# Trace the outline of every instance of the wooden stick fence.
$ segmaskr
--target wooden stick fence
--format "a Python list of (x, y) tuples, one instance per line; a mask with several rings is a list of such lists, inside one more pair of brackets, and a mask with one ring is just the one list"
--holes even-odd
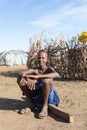
[[(59, 72), (62, 78), (73, 79), (81, 79), (86, 80), (87, 78), (87, 45), (83, 43), (84, 44), (82, 44), (75, 39), (77, 38), (73, 38), (72, 40), (68, 42), (64, 41), (64, 43), (63, 44), (59, 43), (59, 45), (56, 41), (55, 45), (55, 47), (53, 43), (48, 44), (47, 42), (47, 46), (43, 48), (41, 48), (41, 44), (44, 44), (41, 42), (39, 42), (40, 49), (46, 49), (44, 50), (48, 53), (49, 59), (49, 64), (55, 68), (57, 72)], [(37, 66), (37, 62), (36, 57), (38, 49), (38, 45), (35, 49), (33, 46), (33, 44), (31, 48), (30, 47), (29, 55), (27, 63), (27, 67), (29, 68), (31, 67), (35, 67)], [(37, 42), (36, 43), (37, 45)]]

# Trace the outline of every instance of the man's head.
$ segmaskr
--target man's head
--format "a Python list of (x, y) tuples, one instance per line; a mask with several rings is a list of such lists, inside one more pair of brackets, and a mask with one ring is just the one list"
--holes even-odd
[(40, 50), (38, 53), (37, 58), (40, 66), (42, 66), (46, 65), (47, 61), (48, 61), (48, 57), (47, 53), (43, 50)]

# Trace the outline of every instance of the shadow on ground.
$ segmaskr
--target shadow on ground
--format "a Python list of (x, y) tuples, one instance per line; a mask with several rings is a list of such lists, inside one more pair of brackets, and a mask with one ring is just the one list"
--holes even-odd
[(13, 110), (13, 111), (17, 109), (21, 109), (23, 106), (27, 105), (26, 100), (20, 100), (14, 99), (4, 98), (0, 98), (0, 110)]
[[(2, 111), (7, 110), (11, 110), (15, 111), (18, 110), (18, 111), (22, 109), (23, 108), (27, 107), (28, 105), (26, 99), (27, 98), (23, 98), (23, 100), (12, 99), (6, 98), (0, 98), (0, 110), (4, 110)], [(57, 116), (50, 112), (49, 111), (49, 116), (55, 120), (61, 122), (65, 122), (66, 124), (66, 121)], [(34, 114), (34, 117), (37, 118), (38, 118), (38, 115), (40, 111), (33, 110)], [(18, 112), (17, 112), (18, 114), (20, 113)]]

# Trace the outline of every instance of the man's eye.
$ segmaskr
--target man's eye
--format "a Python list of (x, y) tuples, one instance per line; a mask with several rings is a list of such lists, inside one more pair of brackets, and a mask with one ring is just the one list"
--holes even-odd
[(41, 59), (44, 59), (44, 57), (38, 57), (39, 61)]

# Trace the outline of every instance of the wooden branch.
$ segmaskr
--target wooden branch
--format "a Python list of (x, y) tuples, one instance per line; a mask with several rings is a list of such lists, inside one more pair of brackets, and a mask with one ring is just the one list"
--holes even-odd
[(49, 104), (48, 107), (50, 112), (51, 112), (62, 119), (68, 122), (69, 123), (73, 122), (73, 117), (71, 116), (69, 116), (71, 115), (67, 113), (60, 110), (59, 109), (58, 107), (52, 104)]

